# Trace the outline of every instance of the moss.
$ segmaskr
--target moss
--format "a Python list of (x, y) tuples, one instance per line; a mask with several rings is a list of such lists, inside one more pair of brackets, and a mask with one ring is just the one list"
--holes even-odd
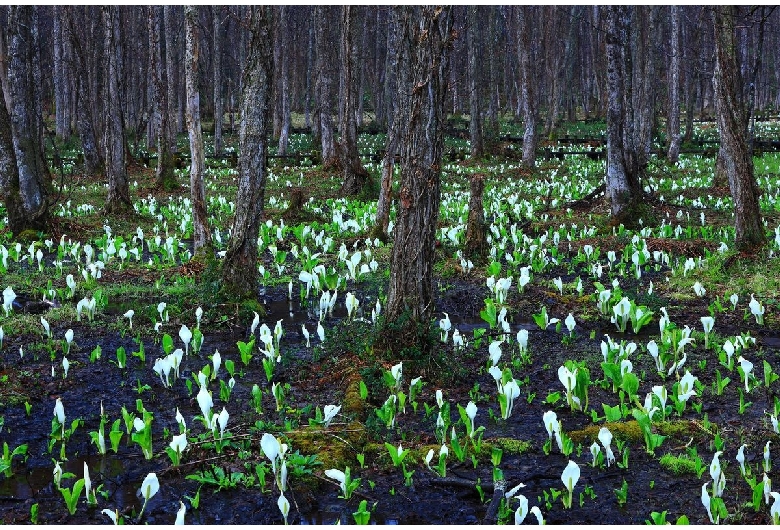
[(322, 463), (325, 469), (334, 468), (342, 469), (346, 466), (355, 467), (355, 454), (362, 452), (366, 441), (365, 427), (359, 422), (355, 421), (340, 429), (333, 426), (326, 429), (319, 426), (310, 426), (286, 433), (292, 448), (303, 454), (315, 454)]
[(698, 475), (697, 470), (697, 464), (693, 458), (685, 454), (675, 455), (668, 453), (662, 456), (659, 461), (662, 468), (675, 475), (682, 475), (687, 474)]
[(502, 449), (504, 454), (519, 455), (529, 451), (532, 447), (532, 443), (528, 441), (512, 438), (498, 438), (494, 439), (483, 440), (483, 451), (488, 448), (488, 453), (494, 447)]
[(14, 239), (19, 242), (24, 243), (36, 242), (40, 240), (39, 233), (36, 231), (31, 229), (27, 229), (20, 232), (19, 234), (15, 235)]
[[(608, 423), (601, 425), (592, 425), (585, 428), (567, 433), (574, 443), (584, 443), (598, 438), (598, 433), (602, 426), (607, 427), (616, 439), (623, 441), (645, 443), (642, 431), (636, 419), (623, 422)], [(693, 437), (711, 437), (712, 433), (704, 428), (699, 422), (684, 420), (658, 422), (654, 425), (658, 433), (667, 437), (686, 439)], [(711, 429), (717, 429), (716, 425), (711, 423)]]

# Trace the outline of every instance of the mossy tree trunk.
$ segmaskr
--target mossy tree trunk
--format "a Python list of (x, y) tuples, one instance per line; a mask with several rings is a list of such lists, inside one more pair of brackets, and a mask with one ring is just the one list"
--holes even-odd
[(434, 310), (433, 297), (433, 269), (435, 254), (435, 242), (440, 202), (441, 167), (449, 52), (452, 26), (452, 11), (449, 6), (427, 7), (398, 7), (398, 96), (400, 161), (401, 169), (398, 218), (395, 228), (387, 304), (386, 321), (388, 325), (380, 335), (380, 345), (384, 340), (388, 349), (399, 347), (417, 346), (424, 354), (431, 348), (426, 339)]
[(272, 33), (273, 23), (272, 6), (251, 6), (250, 25), (251, 38), (243, 82), (239, 139), (240, 158), (236, 207), (231, 237), (222, 268), (222, 285), (224, 294), (238, 299), (257, 298), (258, 291), (257, 244), (260, 220), (264, 205), (264, 191), (266, 179), (266, 157), (272, 107), (273, 43)]

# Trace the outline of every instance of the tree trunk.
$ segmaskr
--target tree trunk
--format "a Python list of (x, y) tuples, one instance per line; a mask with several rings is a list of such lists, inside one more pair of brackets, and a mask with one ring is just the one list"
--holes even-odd
[(213, 65), (214, 75), (213, 81), (214, 85), (214, 152), (215, 156), (221, 156), (223, 151), (223, 146), (222, 129), (224, 112), (223, 108), (222, 81), (223, 74), (222, 69), (222, 41), (221, 6), (212, 6), (214, 45)]
[(374, 237), (386, 238), (392, 201), (392, 188), (395, 164), (395, 157), (398, 151), (398, 133), (399, 127), (393, 94), (397, 94), (396, 78), (397, 74), (397, 25), (396, 11), (391, 9), (387, 26), (387, 46), (385, 62), (385, 77), (384, 84), (385, 104), (388, 127), (385, 151), (382, 163), (379, 198), (377, 203), (376, 226)]
[(732, 6), (722, 6), (714, 9), (715, 66), (713, 80), (717, 121), (729, 184), (734, 202), (735, 216), (736, 247), (740, 250), (753, 250), (766, 244), (766, 236), (760, 213), (759, 193), (754, 174), (752, 154), (747, 135), (750, 116), (743, 93), (743, 80), (737, 58), (737, 41), (735, 33), (736, 8)]
[(174, 12), (175, 6), (164, 5), (164, 32), (160, 37), (162, 40), (164, 34), (165, 40), (166, 83), (167, 101), (168, 142), (170, 152), (176, 154), (178, 150), (176, 143), (176, 136), (181, 129), (178, 119), (178, 67), (179, 63), (176, 57), (176, 29), (174, 26), (176, 17)]
[(164, 8), (160, 6), (150, 6), (149, 32), (152, 44), (149, 52), (151, 59), (152, 92), (154, 96), (153, 107), (153, 114), (156, 121), (156, 137), (157, 163), (155, 174), (157, 188), (161, 190), (173, 190), (178, 188), (178, 182), (174, 171), (176, 163), (171, 144), (170, 118), (168, 100), (169, 95), (165, 53), (162, 46), (165, 39), (163, 29)]
[(342, 6), (341, 64), (341, 83), (344, 89), (341, 101), (339, 130), (341, 138), (338, 144), (340, 163), (343, 169), (343, 182), (341, 191), (342, 195), (352, 196), (360, 194), (368, 182), (369, 178), (368, 172), (363, 168), (358, 151), (357, 143), (356, 102), (357, 95), (356, 62), (357, 49), (356, 36), (356, 20), (358, 15), (356, 6)]
[(626, 223), (630, 221), (638, 197), (641, 192), (636, 153), (632, 142), (628, 143), (633, 137), (633, 119), (630, 107), (632, 99), (630, 87), (631, 77), (630, 44), (628, 40), (628, 28), (631, 17), (628, 8), (624, 6), (608, 6), (607, 11), (606, 51), (607, 59), (607, 177), (606, 188), (611, 201), (611, 212), (614, 223)]
[(423, 355), (430, 353), (432, 345), (426, 340), (433, 315), (433, 267), (435, 255), (435, 243), (440, 203), (441, 164), (444, 141), (445, 100), (448, 76), (448, 54), (451, 41), (452, 7), (399, 7), (398, 60), (398, 103), (401, 170), (398, 218), (395, 229), (389, 284), (386, 318), (387, 325), (380, 338), (380, 346), (397, 354), (404, 347), (417, 346)]
[(679, 157), (680, 143), (680, 95), (679, 91), (680, 81), (680, 68), (682, 60), (679, 43), (680, 37), (679, 6), (670, 5), (671, 45), (671, 59), (669, 71), (669, 114), (667, 131), (668, 141), (668, 161), (676, 165)]
[(483, 196), (485, 184), (485, 176), (478, 174), (471, 176), (470, 185), (470, 194), (465, 246), (465, 254), (472, 258), (483, 258), (487, 250), (487, 229), (484, 214)]
[(523, 119), (525, 127), (524, 131), (522, 164), (529, 169), (535, 167), (536, 149), (538, 137), (536, 130), (537, 126), (537, 118), (535, 94), (534, 89), (535, 79), (533, 65), (531, 58), (531, 45), (530, 34), (531, 30), (529, 22), (532, 8), (527, 6), (516, 6), (518, 21), (518, 33), (520, 37), (518, 45), (519, 53), (521, 91), (523, 104)]
[[(16, 164), (16, 171), (10, 171), (9, 188), (11, 194), (18, 190), (21, 205), (22, 219), (17, 228), (33, 228), (45, 231), (49, 221), (48, 202), (50, 177), (39, 132), (37, 126), (36, 92), (34, 76), (35, 52), (33, 48), (33, 22), (34, 8), (30, 6), (10, 6), (8, 17), (8, 28), (7, 79), (5, 85), (5, 95)], [(12, 159), (6, 155), (2, 164), (8, 168)], [(12, 213), (9, 209), (9, 225)]]
[(251, 6), (250, 11), (250, 26), (251, 38), (244, 74), (239, 137), (239, 150), (240, 154), (237, 199), (232, 231), (222, 270), (223, 291), (225, 295), (240, 299), (256, 299), (258, 294), (257, 241), (264, 204), (264, 192), (266, 177), (267, 136), (269, 132), (272, 108), (273, 42), (272, 32), (273, 24), (272, 8), (268, 6)]
[(478, 63), (479, 27), (478, 6), (468, 6), (468, 12), (467, 44), (468, 52), (469, 96), (469, 106), (470, 120), (469, 124), (470, 142), (470, 154), (472, 158), (483, 158), (484, 150), (480, 110), (480, 80)]
[(64, 58), (65, 52), (65, 47), (63, 31), (63, 8), (55, 5), (53, 17), (53, 61), (54, 70), (53, 74), (54, 88), (55, 120), (55, 133), (59, 139), (67, 139), (70, 135), (70, 119), (69, 112), (70, 108), (67, 96), (69, 82), (69, 78)]
[(281, 81), (281, 124), (279, 133), (278, 154), (282, 156), (286, 155), (289, 139), (289, 132), (291, 124), (290, 93), (290, 87), (291, 81), (290, 77), (291, 47), (291, 40), (290, 36), (288, 6), (281, 6), (279, 28), (280, 34), (278, 37), (280, 44), (281, 51), (280, 56), (281, 63), (280, 67)]
[(106, 118), (105, 138), (106, 160), (106, 170), (108, 181), (108, 194), (106, 199), (105, 208), (106, 213), (111, 213), (132, 210), (132, 203), (130, 199), (125, 160), (125, 134), (121, 95), (119, 87), (120, 72), (118, 63), (121, 53), (119, 27), (119, 6), (102, 7), (105, 27), (104, 47), (106, 54), (105, 66), (104, 111)]
[(198, 255), (211, 247), (211, 234), (208, 224), (205, 194), (204, 174), (205, 164), (205, 155), (202, 135), (200, 114), (199, 85), (199, 71), (198, 66), (199, 52), (197, 28), (198, 20), (198, 8), (194, 6), (185, 6), (184, 10), (186, 50), (185, 65), (186, 93), (186, 119), (189, 137), (191, 158), (190, 175), (190, 187), (193, 212), (193, 240), (194, 254)]
[(314, 10), (314, 17), (316, 48), (316, 76), (315, 89), (318, 109), (321, 146), (321, 155), (323, 168), (329, 168), (338, 167), (339, 162), (333, 129), (332, 118), (332, 101), (333, 97), (332, 88), (332, 52), (333, 44), (330, 38), (329, 19), (334, 18), (329, 16), (331, 10), (330, 6), (317, 6)]

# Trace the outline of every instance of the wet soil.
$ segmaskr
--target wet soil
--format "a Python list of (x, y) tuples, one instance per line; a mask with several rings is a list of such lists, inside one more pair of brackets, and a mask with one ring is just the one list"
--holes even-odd
[[(603, 378), (599, 343), (607, 333), (614, 339), (644, 343), (657, 336), (657, 316), (639, 336), (620, 333), (604, 318), (579, 319), (573, 340), (552, 327), (543, 331), (533, 322), (532, 314), (544, 303), (551, 316), (563, 318), (581, 302), (531, 283), (522, 295), (513, 287), (509, 305), (512, 337), (521, 328), (529, 331), (529, 355), (504, 346), (503, 361), (521, 383), (521, 393), (508, 420), (500, 420), (495, 381), (487, 372), (487, 346), (495, 330), (488, 331), (479, 347), (474, 346), (473, 330), (486, 326), (478, 315), (488, 294), (481, 281), (440, 279), (437, 309), (447, 314), (471, 346), (454, 352), (451, 341), (441, 347), (447, 366), (403, 359), (381, 361), (364, 349), (374, 325), (367, 322), (346, 323), (343, 298), (325, 321), (326, 341), (316, 338), (317, 316), (312, 309), (286, 301), (286, 289), (269, 289), (264, 293), (269, 314), (264, 320), (272, 330), (278, 319), (284, 330), (281, 361), (272, 380), (286, 385), (284, 405), (279, 412), (256, 348), (247, 367), (240, 360), (237, 341), (247, 341), (249, 322), (225, 321), (206, 307), (202, 327), (205, 341), (199, 354), (192, 353), (182, 362), (181, 379), (166, 389), (151, 368), (160, 353), (162, 332), (175, 337), (183, 322), (166, 322), (159, 334), (141, 320), (131, 332), (118, 308), (100, 313), (95, 321), (53, 328), (53, 336), (59, 341), (69, 326), (75, 337), (67, 378), (62, 378), (61, 351), (52, 360), (38, 333), (7, 337), (0, 352), (3, 383), (0, 440), (13, 448), (27, 443), (27, 459), (13, 458), (11, 476), (0, 477), (0, 521), (7, 523), (29, 523), (31, 507), (37, 504), (39, 524), (96, 524), (110, 522), (100, 510), (118, 509), (127, 522), (135, 522), (142, 505), (139, 488), (147, 473), (156, 472), (161, 490), (148, 502), (142, 521), (147, 523), (172, 524), (181, 500), (187, 508), (186, 522), (203, 524), (279, 524), (278, 492), (270, 475), (262, 488), (257, 466), (269, 467), (260, 447), (260, 436), (271, 431), (289, 444), (291, 453), (319, 456), (314, 465), (291, 464), (287, 496), (291, 504), (289, 521), (296, 524), (353, 524), (353, 513), (363, 499), (371, 511), (371, 522), (380, 524), (484, 524), (493, 496), (492, 448), (503, 448), (500, 466), (508, 488), (526, 484), (518, 493), (540, 508), (548, 524), (643, 524), (653, 512), (667, 511), (670, 522), (685, 514), (693, 524), (709, 522), (700, 499), (717, 437), (725, 442), (722, 460), (728, 482), (723, 498), (734, 523), (769, 523), (766, 505), (756, 513), (749, 504), (753, 495), (734, 460), (739, 445), (747, 443), (747, 462), (755, 473), (760, 468), (765, 442), (777, 443), (765, 411), (772, 411), (774, 392), (759, 387), (744, 396), (753, 404), (739, 414), (739, 388), (742, 386), (737, 370), (721, 396), (714, 395), (716, 355), (700, 342), (689, 348), (687, 365), (705, 386), (679, 417), (672, 413), (665, 427), (656, 426), (668, 436), (654, 454), (649, 454), (637, 429), (611, 425), (618, 464), (591, 467), (590, 446), (604, 421), (602, 404), (619, 405), (621, 396), (606, 385), (592, 384), (588, 400), (599, 419), (595, 424), (589, 412), (570, 411), (563, 400), (548, 404), (547, 397), (554, 392), (564, 393), (556, 370), (566, 360), (585, 361), (594, 382)], [(428, 470), (422, 460), (429, 447), (438, 449), (434, 390), (441, 388), (461, 440), (467, 440), (456, 407), (473, 400), (478, 407), (474, 425), (484, 428), (480, 453), (471, 445), (462, 463), (451, 452), (444, 478)], [(79, 478), (86, 461), (94, 486), (100, 486), (96, 508), (81, 500), (73, 516), (51, 479), (55, 460), (60, 460), (60, 443), (48, 451), (55, 399), (62, 399), (69, 426), (73, 419), (83, 420), (66, 444), (66, 460), (61, 466)], [(226, 382), (225, 359), (236, 363), (235, 386), (228, 402), (221, 399), (217, 380), (210, 383), (218, 413), (224, 406), (230, 414), (226, 438), (231, 440), (219, 454), (215, 449), (210, 431), (194, 418), (199, 415), (196, 375), (218, 349), (224, 361), (217, 377)], [(100, 406), (110, 422), (122, 417), (121, 407), (135, 413), (137, 399), (153, 414), (153, 459), (147, 460), (125, 433), (116, 453), (110, 447), (104, 456), (89, 439), (100, 423)], [(750, 331), (758, 343), (745, 354), (754, 360), (756, 377), (761, 378), (761, 360), (779, 371), (780, 334), (743, 318), (742, 307), (716, 315), (716, 330), (722, 338)], [(415, 412), (409, 404), (388, 430), (373, 412), (388, 397), (377, 370), (405, 360), (404, 381), (421, 376), (425, 382)], [(709, 299), (693, 299), (684, 303), (661, 299), (673, 322), (700, 330)], [(661, 378), (642, 348), (632, 355), (642, 398), (657, 383), (671, 388), (674, 376)], [(563, 456), (554, 443), (547, 454), (548, 437), (541, 416), (548, 410), (555, 410), (565, 432), (574, 440), (574, 453)], [(704, 475), (671, 473), (658, 463), (663, 454), (681, 455), (695, 448), (705, 467)], [(178, 408), (190, 429), (190, 445), (178, 467), (163, 452), (178, 427), (174, 417)], [(338, 485), (324, 475), (324, 469), (349, 465), (360, 486), (350, 500), (340, 498)], [(561, 473), (570, 459), (580, 464), (581, 476), (574, 490), (574, 507), (565, 510), (558, 495), (563, 489)], [(408, 469), (415, 471), (407, 482), (400, 468), (393, 467), (383, 443), (409, 448)], [(313, 422), (316, 408), (330, 404), (342, 404), (342, 411), (327, 428)], [(207, 474), (217, 468), (236, 478), (220, 486), (204, 483)], [(355, 290), (368, 317), (377, 292)], [(121, 345), (127, 352), (127, 368), (117, 368), (115, 352)], [(140, 329), (146, 363), (131, 354), (139, 349), (133, 336)], [(355, 397), (358, 381), (363, 379), (369, 391), (367, 402)], [(262, 407), (252, 406), (252, 385), (262, 389)], [(306, 347), (300, 326), (311, 332), (311, 347)], [(90, 354), (99, 345), (102, 358), (90, 362)], [(513, 522), (509, 511), (500, 514), (502, 522)], [(618, 492), (627, 483), (624, 502)], [(768, 475), (779, 484), (774, 468)]]

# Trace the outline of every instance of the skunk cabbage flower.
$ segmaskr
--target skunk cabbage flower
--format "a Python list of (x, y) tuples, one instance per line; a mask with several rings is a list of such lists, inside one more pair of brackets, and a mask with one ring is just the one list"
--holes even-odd
[(109, 517), (112, 521), (114, 525), (118, 525), (119, 518), (119, 514), (118, 509), (112, 511), (108, 509), (103, 509), (101, 513)]
[(744, 451), (747, 445), (743, 444), (740, 447), (736, 456), (736, 459), (740, 466), (742, 476), (744, 476), (746, 472), (745, 465), (745, 458)]
[(501, 341), (493, 341), (489, 347), (489, 358), (491, 362), (492, 366), (496, 366), (498, 363), (502, 354), (501, 347)]
[(533, 506), (530, 510), (530, 513), (534, 514), (536, 518), (539, 525), (544, 525), (545, 523), (543, 516), (540, 510), (537, 506)]
[(185, 353), (188, 354), (188, 350), (189, 344), (193, 336), (191, 331), (186, 325), (182, 325), (179, 331), (179, 336), (185, 345)]
[(573, 490), (580, 477), (580, 468), (574, 461), (570, 460), (567, 465), (562, 474), (561, 479), (568, 492), (568, 502), (564, 502), (565, 508), (570, 508), (571, 506)]
[(64, 411), (64, 407), (62, 403), (61, 398), (57, 398), (54, 409), (54, 415), (57, 419), (58, 423), (64, 425), (66, 417)]
[(776, 525), (780, 524), (780, 494), (776, 492), (770, 492), (770, 495), (774, 500), (773, 504), (770, 507), (770, 515), (772, 520), (772, 524)]
[(477, 406), (473, 401), (469, 401), (466, 407), (466, 412), (471, 424), (469, 433), (473, 438), (475, 427), (474, 421), (477, 413)]
[(285, 525), (287, 524), (288, 517), (290, 509), (290, 503), (286, 498), (283, 493), (281, 493), (277, 503), (279, 509), (283, 516)]
[(186, 506), (180, 500), (180, 507), (178, 511), (177, 510), (177, 515), (175, 520), (174, 525), (183, 525), (185, 524), (184, 519), (186, 511)]
[(738, 361), (743, 371), (744, 375), (745, 388), (746, 392), (749, 392), (749, 375), (753, 368), (753, 363), (744, 358), (745, 357), (739, 356)]
[(516, 497), (519, 501), (519, 506), (515, 513), (515, 525), (520, 525), (525, 519), (529, 511), (528, 508), (528, 499), (524, 495), (520, 495)]
[(598, 438), (604, 447), (606, 456), (607, 466), (608, 466), (615, 461), (615, 457), (611, 449), (611, 443), (613, 436), (607, 427), (602, 427), (598, 434)]
[(271, 433), (264, 433), (261, 439), (261, 447), (267, 458), (271, 461), (274, 474), (276, 473), (276, 460), (281, 452), (281, 444)]
[(336, 415), (340, 410), (342, 406), (330, 405), (326, 405), (323, 409), (323, 422), (325, 427), (328, 427), (330, 423)]
[(702, 486), (701, 493), (701, 501), (707, 512), (709, 519), (711, 523), (715, 524), (715, 520), (713, 519), (713, 515), (711, 509), (711, 500), (707, 488), (709, 482), (707, 482)]
[(451, 328), (451, 322), (447, 313), (445, 311), (445, 318), (440, 319), (439, 325), (441, 332), (441, 341), (446, 343), (447, 341), (449, 332)]

